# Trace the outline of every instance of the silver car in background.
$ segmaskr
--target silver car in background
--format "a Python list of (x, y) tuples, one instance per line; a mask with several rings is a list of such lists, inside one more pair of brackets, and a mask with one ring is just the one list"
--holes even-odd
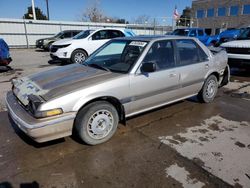
[(6, 98), (8, 110), (11, 117), (21, 130), (38, 142), (43, 142), (71, 135), (73, 130), (76, 130), (80, 138), (87, 144), (94, 145), (102, 143), (110, 139), (115, 132), (119, 122), (125, 122), (125, 118), (197, 95), (202, 102), (208, 103), (212, 101), (216, 95), (218, 88), (228, 83), (229, 77), (229, 71), (227, 63), (227, 55), (225, 51), (220, 51), (212, 52), (195, 38), (172, 36), (140, 36), (142, 37), (119, 38), (111, 40), (96, 51), (82, 64), (77, 64), (69, 65), (15, 80), (13, 82), (13, 86), (12, 91), (9, 91)]

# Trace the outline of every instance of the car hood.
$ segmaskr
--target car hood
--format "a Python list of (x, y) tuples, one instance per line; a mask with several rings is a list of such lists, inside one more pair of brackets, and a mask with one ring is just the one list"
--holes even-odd
[(73, 41), (73, 39), (71, 38), (67, 39), (62, 39), (57, 41), (52, 44), (54, 45), (64, 45), (71, 44)]
[(74, 65), (69, 65), (62, 67), (53, 69), (16, 80), (13, 80), (14, 89), (13, 90), (15, 94), (24, 105), (28, 105), (28, 95), (33, 94), (41, 97), (46, 101), (72, 92), (98, 84), (113, 78), (117, 77), (122, 74), (109, 72), (102, 70), (93, 68), (78, 64), (72, 64)]
[(234, 40), (236, 41), (227, 42), (222, 44), (221, 46), (223, 47), (227, 47), (242, 48), (249, 48), (250, 46), (250, 40)]

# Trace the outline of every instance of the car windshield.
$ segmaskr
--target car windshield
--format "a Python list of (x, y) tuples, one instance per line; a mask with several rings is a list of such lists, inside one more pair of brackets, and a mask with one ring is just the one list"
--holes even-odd
[(56, 38), (59, 38), (63, 33), (63, 32), (64, 31), (60, 32), (53, 36)]
[(131, 40), (112, 40), (104, 45), (104, 46), (100, 48), (87, 59), (83, 64), (87, 65), (88, 66), (105, 70), (113, 72), (122, 73), (127, 73), (131, 69), (142, 53), (146, 46), (147, 46), (148, 42), (143, 41)]
[(245, 40), (250, 39), (250, 28), (246, 28), (246, 29), (242, 31), (242, 32), (238, 38), (238, 40)]
[(184, 29), (176, 29), (175, 31), (174, 29), (173, 35), (186, 36), (188, 35), (188, 30)]
[(73, 39), (83, 39), (89, 36), (93, 31), (94, 30), (86, 30), (82, 31), (73, 37)]

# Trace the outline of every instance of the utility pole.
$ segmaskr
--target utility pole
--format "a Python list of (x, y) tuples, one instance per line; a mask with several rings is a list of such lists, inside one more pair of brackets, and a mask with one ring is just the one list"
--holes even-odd
[(47, 17), (49, 21), (50, 20), (49, 13), (49, 5), (48, 1), (50, 0), (46, 0), (47, 13)]
[(36, 20), (36, 16), (35, 7), (34, 0), (32, 0), (32, 7), (33, 19)]

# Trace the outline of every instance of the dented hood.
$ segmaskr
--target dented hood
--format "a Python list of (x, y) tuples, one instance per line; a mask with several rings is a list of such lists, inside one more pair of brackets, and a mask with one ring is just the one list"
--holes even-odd
[(74, 65), (69, 65), (62, 67), (53, 69), (43, 72), (39, 73), (13, 81), (14, 89), (15, 94), (24, 105), (28, 105), (28, 95), (32, 94), (40, 96), (46, 101), (80, 89), (92, 86), (116, 77), (120, 75), (120, 74), (109, 72), (102, 70), (93, 68), (78, 64), (72, 64)]

